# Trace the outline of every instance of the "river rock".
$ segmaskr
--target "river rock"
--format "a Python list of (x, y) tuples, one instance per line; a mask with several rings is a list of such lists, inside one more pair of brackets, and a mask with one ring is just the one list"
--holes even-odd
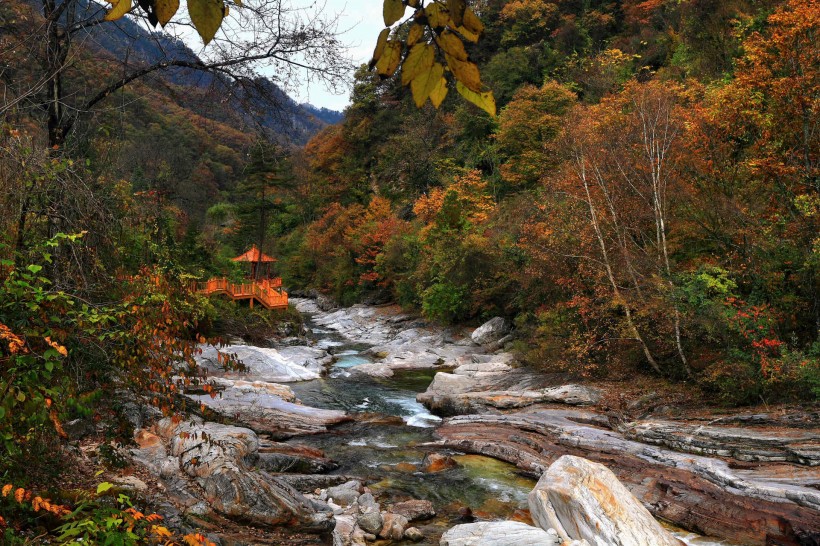
[(320, 310), (325, 312), (334, 310), (338, 308), (338, 304), (329, 296), (317, 292), (316, 299), (316, 305)]
[(683, 546), (681, 542), (664, 529), (616, 477), (610, 470), (603, 465), (580, 457), (564, 455), (549, 467), (528, 497), (528, 504), (534, 521), (544, 530), (554, 528), (562, 538), (573, 540), (585, 540), (594, 546)]
[(304, 346), (292, 346), (275, 349), (246, 345), (230, 345), (217, 349), (209, 344), (200, 346), (202, 353), (196, 357), (198, 365), (209, 372), (218, 372), (222, 370), (222, 365), (218, 357), (219, 352), (223, 355), (234, 355), (247, 369), (241, 372), (228, 371), (227, 375), (233, 378), (252, 380), (258, 380), (275, 383), (284, 383), (317, 379), (322, 375), (325, 367), (331, 363), (332, 358), (325, 350)]
[(379, 504), (375, 500), (371, 492), (367, 492), (359, 496), (357, 503), (362, 513), (370, 511), (379, 511)]
[(519, 522), (504, 521), (502, 522), (481, 522), (458, 525), (448, 530), (442, 537), (440, 541), (440, 546), (557, 546), (561, 544), (561, 539), (542, 529), (530, 526)]
[(410, 521), (429, 519), (437, 515), (431, 502), (427, 500), (422, 500), (414, 499), (390, 505), (388, 511), (392, 513), (402, 515)]
[(417, 394), (417, 400), (436, 413), (443, 415), (453, 415), (490, 412), (528, 407), (535, 404), (556, 403), (571, 405), (593, 405), (598, 403), (602, 394), (599, 389), (575, 384), (552, 386), (548, 383), (558, 378), (511, 366), (513, 356), (503, 352), (492, 359), (462, 364), (450, 373), (438, 372), (425, 392)]
[(408, 527), (404, 532), (404, 538), (413, 542), (419, 542), (423, 540), (424, 536), (422, 532), (415, 527)]
[(401, 515), (388, 512), (382, 515), (383, 521), (383, 525), (381, 530), (378, 534), (379, 538), (395, 540), (397, 541), (402, 539), (404, 535), (404, 531), (409, 525), (407, 518)]
[(350, 487), (348, 482), (345, 484), (328, 488), (327, 493), (328, 498), (332, 498), (336, 503), (344, 507), (348, 506), (356, 502), (359, 496), (359, 492), (357, 488)]
[[(224, 377), (212, 376), (206, 378), (205, 382), (215, 387), (221, 391), (231, 388), (241, 391), (247, 392), (253, 395), (273, 395), (278, 397), (285, 401), (290, 402), (299, 403), (291, 387), (285, 384), (275, 383), (260, 380), (250, 381), (239, 379), (229, 379)], [(185, 392), (193, 394), (209, 394), (205, 392), (197, 392), (194, 387), (187, 387)]]
[(362, 546), (366, 543), (364, 537), (364, 533), (356, 525), (356, 521), (352, 516), (346, 515), (338, 515), (336, 518), (336, 525), (333, 531), (332, 536), (333, 546)]
[(503, 317), (494, 317), (474, 330), (471, 336), (472, 341), (479, 345), (489, 344), (497, 341), (504, 337), (511, 329), (509, 324)]
[(422, 466), (425, 472), (432, 473), (440, 472), (446, 470), (457, 467), (458, 463), (450, 456), (437, 453), (427, 453), (422, 462)]
[(371, 511), (360, 515), (357, 520), (357, 522), (360, 528), (369, 533), (377, 535), (381, 530), (383, 526), (383, 519), (381, 514), (377, 511)]
[(628, 438), (647, 443), (665, 446), (676, 450), (699, 454), (729, 457), (742, 461), (786, 462), (810, 466), (820, 466), (820, 434), (815, 430), (785, 429), (781, 427), (774, 430), (770, 427), (751, 427), (711, 426), (707, 424), (678, 422), (652, 419), (627, 423), (618, 429)]
[(330, 427), (352, 419), (342, 411), (321, 409), (311, 407), (286, 401), (269, 389), (244, 386), (232, 386), (223, 390), (219, 396), (213, 397), (209, 395), (187, 395), (189, 397), (231, 420), (260, 433), (266, 434), (277, 440), (290, 438), (294, 436), (315, 434), (326, 432)]
[(118, 489), (129, 491), (133, 494), (145, 494), (148, 490), (148, 485), (142, 480), (134, 476), (116, 476), (109, 479)]
[(259, 442), (255, 433), (249, 429), (213, 423), (188, 422), (176, 424), (170, 419), (165, 419), (157, 425), (160, 436), (166, 438), (170, 445), (170, 454), (178, 458), (180, 467), (186, 475), (197, 483), (208, 503), (220, 514), (264, 526), (291, 525), (298, 529), (314, 532), (328, 532), (334, 527), (334, 521), (330, 512), (318, 511), (313, 503), (288, 485), (263, 471), (253, 470), (252, 465), (258, 457)]
[(257, 467), (272, 473), (289, 472), (309, 474), (330, 472), (340, 467), (337, 463), (323, 456), (312, 453), (307, 453), (298, 446), (293, 445), (294, 449), (288, 449), (289, 444), (278, 444), (276, 448), (267, 447), (265, 452), (260, 450)]

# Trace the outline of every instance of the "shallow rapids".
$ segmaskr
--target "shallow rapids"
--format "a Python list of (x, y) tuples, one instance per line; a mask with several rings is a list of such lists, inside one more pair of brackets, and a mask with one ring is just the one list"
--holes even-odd
[[(438, 517), (419, 526), (426, 536), (424, 544), (436, 545), (441, 534), (453, 525), (471, 520), (517, 520), (531, 523), (527, 509), (527, 496), (537, 481), (524, 476), (512, 465), (485, 456), (452, 454), (458, 467), (437, 473), (424, 472), (423, 459), (429, 449), (423, 445), (434, 440), (433, 433), (442, 420), (416, 401), (416, 395), (426, 389), (435, 374), (432, 370), (398, 372), (390, 378), (375, 378), (356, 373), (350, 368), (375, 361), (368, 351), (372, 345), (353, 341), (317, 324), (306, 313), (306, 323), (317, 340), (315, 346), (328, 351), (335, 357), (326, 376), (320, 379), (290, 384), (291, 388), (303, 404), (314, 407), (338, 410), (361, 415), (355, 422), (342, 425), (325, 434), (297, 438), (291, 442), (318, 448), (341, 465), (334, 473), (362, 477), (377, 496), (394, 502), (414, 498), (432, 501), (438, 512)], [(688, 544), (707, 546), (727, 544), (683, 531), (674, 533)]]

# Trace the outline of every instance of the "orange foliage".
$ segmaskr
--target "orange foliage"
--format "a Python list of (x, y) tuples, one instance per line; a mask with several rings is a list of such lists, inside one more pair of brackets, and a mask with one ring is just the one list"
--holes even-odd
[(4, 324), (0, 323), (0, 339), (9, 344), (8, 345), (8, 350), (10, 354), (16, 354), (27, 351), (24, 340), (13, 332), (12, 332), (10, 328)]
[(379, 256), (387, 243), (401, 232), (406, 230), (407, 223), (398, 219), (393, 212), (390, 201), (382, 197), (375, 196), (371, 201), (362, 218), (346, 232), (346, 238), (349, 245), (357, 255), (355, 262), (366, 269), (360, 276), (360, 282), (375, 282), (382, 286), (389, 286), (389, 280), (381, 277), (375, 270)]
[[(33, 492), (20, 487), (15, 489), (14, 484), (7, 484), (3, 486), (1, 493), (3, 497), (9, 497), (13, 492), (13, 498), (18, 504), (31, 503), (31, 507), (35, 512), (44, 511), (58, 517), (61, 517), (72, 512), (68, 507), (61, 505), (52, 503), (49, 499), (45, 499), (39, 496), (35, 496)], [(0, 525), (1, 526), (5, 523), (2, 521)]]
[(432, 223), (441, 211), (447, 194), (453, 193), (462, 206), (466, 219), (473, 224), (480, 224), (486, 222), (495, 206), (493, 199), (487, 191), (487, 184), (483, 179), (479, 170), (470, 170), (464, 174), (456, 177), (453, 183), (445, 188), (436, 188), (427, 195), (423, 196), (416, 200), (413, 211), (426, 225)]

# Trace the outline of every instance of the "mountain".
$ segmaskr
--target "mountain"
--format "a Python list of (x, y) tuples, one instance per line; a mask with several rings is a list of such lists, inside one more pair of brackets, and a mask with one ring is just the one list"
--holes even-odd
[[(188, 108), (196, 109), (199, 114), (220, 120), (215, 110), (198, 108), (202, 94), (209, 92), (219, 97), (231, 96), (234, 113), (250, 127), (263, 130), (283, 144), (302, 145), (325, 126), (339, 123), (344, 116), (339, 112), (298, 103), (291, 98), (270, 78), (258, 77), (242, 85), (215, 74), (181, 67), (171, 67), (156, 73), (165, 85), (198, 90), (192, 95), (184, 91), (178, 93)], [(195, 62), (200, 59), (184, 42), (166, 33), (151, 31), (130, 18), (126, 17), (111, 24), (95, 25), (78, 32), (73, 40), (99, 55), (117, 61), (132, 70), (170, 59), (179, 59)], [(79, 21), (96, 19), (108, 8), (91, 0), (77, 0), (74, 18)], [(184, 101), (185, 96), (194, 96), (198, 100)], [(37, 9), (37, 3), (32, 0), (31, 4)]]
[(302, 103), (300, 107), (322, 121), (329, 125), (335, 125), (341, 123), (344, 119), (344, 113), (337, 111), (328, 109), (323, 107), (319, 108), (316, 107), (307, 103)]

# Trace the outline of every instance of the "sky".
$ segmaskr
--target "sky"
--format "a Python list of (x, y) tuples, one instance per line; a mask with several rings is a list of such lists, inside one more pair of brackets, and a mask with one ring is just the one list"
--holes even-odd
[[(341, 41), (349, 47), (348, 55), (357, 66), (370, 60), (379, 33), (384, 27), (382, 16), (382, 0), (325, 0), (326, 4), (325, 11), (329, 14), (340, 14), (339, 30), (343, 32), (340, 36)], [(309, 86), (303, 86), (290, 95), (298, 102), (308, 102), (315, 106), (341, 111), (349, 104), (350, 88), (340, 95), (335, 95), (327, 90), (320, 84), (314, 84)], [(314, 3), (310, 0), (294, 0), (292, 5), (310, 5)]]
[[(305, 8), (309, 14), (320, 10), (326, 15), (323, 19), (331, 19), (338, 16), (338, 38), (346, 47), (346, 57), (351, 60), (354, 68), (370, 61), (379, 33), (384, 27), (382, 12), (383, 0), (285, 0), (286, 4), (295, 8)], [(294, 89), (290, 88), (285, 91), (298, 103), (309, 103), (315, 106), (341, 111), (349, 105), (350, 87), (340, 88), (340, 92), (335, 94), (327, 89), (320, 83), (309, 84), (305, 82)], [(185, 42), (192, 50), (201, 54), (205, 51), (200, 38), (191, 27), (181, 27), (177, 36)], [(257, 71), (263, 76), (270, 75), (264, 66)]]

